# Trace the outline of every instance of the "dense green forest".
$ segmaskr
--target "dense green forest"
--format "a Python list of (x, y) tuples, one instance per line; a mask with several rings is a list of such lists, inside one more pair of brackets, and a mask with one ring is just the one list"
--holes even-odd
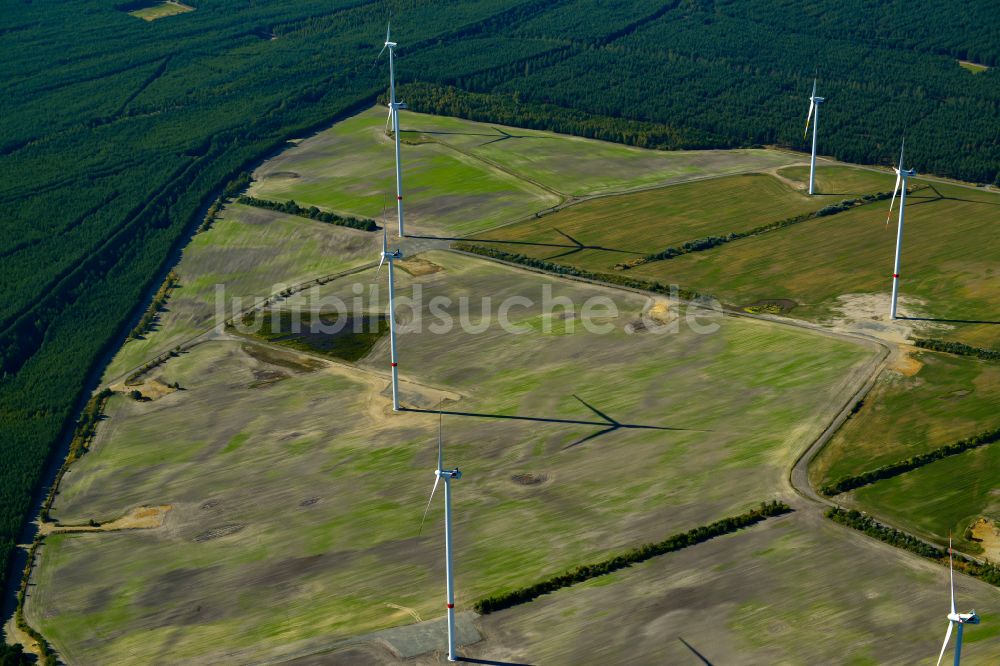
[(739, 0), (610, 3), (597, 0), (406, 0), (388, 3), (359, 0), (195, 0), (196, 11), (149, 22), (128, 15), (111, 0), (5, 1), (0, 16), (0, 221), (0, 564), (6, 560), (51, 445), (68, 430), (95, 371), (136, 324), (182, 243), (227, 180), (296, 136), (371, 104), (385, 89), (385, 66), (371, 67), (390, 13), (400, 45), (398, 71), (412, 106), (514, 124), (549, 128), (660, 148), (719, 147), (773, 144), (805, 148), (802, 131), (811, 77), (818, 68), (824, 97), (821, 152), (852, 161), (889, 164), (905, 131), (912, 168), (976, 181), (993, 182), (1000, 167), (1000, 79), (993, 69), (975, 75), (957, 65), (958, 58), (1000, 65), (1000, 10), (996, 3)]

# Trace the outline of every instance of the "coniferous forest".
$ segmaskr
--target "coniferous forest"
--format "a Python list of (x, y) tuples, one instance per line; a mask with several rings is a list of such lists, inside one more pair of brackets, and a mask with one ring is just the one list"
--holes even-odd
[[(602, 2), (595, 0), (506, 0), (364, 2), (360, 0), (195, 0), (196, 11), (151, 22), (136, 19), (111, 0), (7, 1), (0, 16), (0, 222), (0, 565), (7, 560), (44, 462), (61, 436), (67, 434), (103, 363), (139, 321), (183, 243), (226, 182), (293, 138), (373, 103), (386, 88), (384, 67), (372, 68), (390, 13), (399, 47), (398, 72), (410, 107), (667, 149), (769, 145), (804, 149), (803, 124), (814, 71), (824, 98), (821, 152), (851, 162), (892, 164), (905, 132), (910, 165), (918, 170), (978, 182), (997, 182), (1000, 166), (1000, 30), (997, 3), (904, 2), (729, 0)], [(977, 74), (960, 67), (958, 59), (991, 67)]]

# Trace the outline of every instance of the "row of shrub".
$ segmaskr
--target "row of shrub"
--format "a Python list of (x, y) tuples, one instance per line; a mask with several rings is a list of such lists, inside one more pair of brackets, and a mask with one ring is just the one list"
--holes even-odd
[(626, 270), (651, 262), (665, 260), (689, 253), (707, 250), (732, 241), (781, 229), (812, 219), (832, 215), (862, 205), (891, 197), (892, 192), (879, 192), (829, 205), (817, 211), (798, 215), (740, 232), (732, 232), (724, 236), (708, 236), (685, 242), (679, 247), (669, 247), (661, 251), (615, 265), (615, 270)]
[(170, 271), (163, 283), (157, 291), (152, 301), (143, 315), (128, 336), (128, 340), (132, 340), (140, 338), (147, 333), (155, 322), (159, 313), (165, 305), (171, 290), (177, 286), (179, 282), (179, 277), (176, 272)]
[(831, 496), (867, 485), (883, 479), (891, 478), (944, 458), (956, 455), (975, 448), (1000, 440), (1000, 428), (995, 428), (938, 448), (926, 453), (912, 456), (903, 460), (888, 464), (860, 474), (844, 477), (833, 483), (822, 486), (820, 490), (824, 495)]
[[(948, 557), (947, 550), (929, 544), (906, 533), (880, 523), (868, 515), (856, 510), (845, 510), (837, 506), (826, 511), (826, 516), (836, 522), (862, 532), (871, 537), (930, 559), (941, 561)], [(1000, 566), (987, 562), (979, 563), (957, 553), (954, 557), (955, 568), (995, 586), (1000, 586)]]
[(913, 343), (918, 347), (935, 351), (950, 353), (957, 355), (974, 357), (986, 360), (1000, 360), (1000, 351), (996, 350), (974, 347), (962, 343), (935, 339), (929, 339), (917, 338)]
[(314, 205), (307, 208), (300, 206), (293, 200), (285, 202), (274, 201), (248, 196), (241, 196), (237, 199), (237, 203), (276, 211), (288, 214), (295, 215), (327, 223), (368, 231), (376, 231), (378, 227), (374, 220), (340, 216), (334, 213), (323, 211)]
[(688, 300), (707, 299), (708, 297), (699, 293), (673, 285), (665, 285), (657, 281), (650, 281), (628, 277), (618, 274), (598, 273), (530, 257), (520, 254), (460, 241), (452, 244), (453, 249), (512, 263), (552, 273), (612, 284), (628, 288), (675, 296)]
[(762, 521), (769, 517), (787, 513), (792, 510), (787, 504), (776, 500), (769, 502), (764, 502), (757, 508), (736, 516), (729, 517), (704, 526), (671, 536), (660, 542), (646, 544), (629, 550), (614, 557), (592, 564), (584, 565), (528, 586), (492, 595), (478, 600), (474, 605), (475, 611), (481, 614), (491, 613), (530, 601), (542, 595), (600, 576), (608, 574), (663, 554), (679, 550), (747, 527)]
[[(40, 515), (42, 521), (47, 521), (60, 482), (70, 465), (86, 452), (96, 432), (96, 427), (102, 417), (105, 405), (113, 393), (110, 389), (106, 388), (91, 397), (82, 411), (72, 438), (67, 456), (55, 477), (41, 508)], [(16, 599), (15, 622), (19, 630), (32, 638), (38, 644), (41, 654), (41, 663), (47, 665), (58, 663), (55, 655), (45, 638), (26, 621), (24, 614), (24, 605), (31, 574), (42, 538), (37, 534), (30, 547)], [(11, 660), (19, 655), (12, 654)], [(12, 664), (20, 664), (17, 660)]]

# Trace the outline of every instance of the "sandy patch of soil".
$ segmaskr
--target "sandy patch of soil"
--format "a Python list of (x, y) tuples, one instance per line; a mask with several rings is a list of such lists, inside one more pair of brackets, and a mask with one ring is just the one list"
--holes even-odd
[(981, 544), (985, 557), (994, 562), (1000, 561), (1000, 528), (990, 519), (981, 516), (971, 527), (972, 537)]
[(919, 351), (918, 348), (908, 345), (900, 345), (898, 354), (894, 354), (890, 364), (889, 369), (908, 377), (916, 375), (924, 365), (921, 361), (913, 357), (914, 353)]
[(111, 390), (125, 394), (127, 394), (134, 390), (140, 391), (144, 399), (151, 400), (156, 400), (176, 391), (177, 389), (168, 385), (157, 377), (152, 379), (144, 379), (137, 383), (132, 384), (118, 383), (110, 386)]
[(156, 506), (142, 506), (134, 508), (118, 519), (100, 524), (64, 525), (51, 522), (42, 523), (39, 527), (39, 533), (43, 536), (50, 534), (73, 532), (104, 532), (134, 529), (154, 529), (162, 526), (169, 511), (173, 509), (173, 505), (160, 505)]
[(920, 318), (929, 316), (923, 309), (924, 303), (921, 299), (899, 297), (897, 313), (900, 318), (892, 321), (889, 317), (891, 294), (886, 292), (873, 294), (845, 294), (839, 297), (837, 305), (833, 309), (835, 314), (823, 323), (837, 331), (852, 333), (861, 333), (899, 344), (905, 343), (914, 336), (919, 337), (928, 336), (930, 331), (952, 328), (948, 325), (940, 322), (920, 321), (906, 318)]

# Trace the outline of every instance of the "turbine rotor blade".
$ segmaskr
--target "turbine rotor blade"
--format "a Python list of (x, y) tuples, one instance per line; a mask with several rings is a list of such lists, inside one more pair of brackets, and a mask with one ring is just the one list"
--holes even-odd
[(443, 415), (439, 410), (439, 422), (438, 445), (438, 454), (437, 467), (439, 471), (443, 471), (443, 450), (442, 439), (443, 419)]
[[(426, 519), (427, 514), (431, 505), (436, 489), (441, 478), (440, 475), (438, 475), (433, 486), (432, 491), (421, 520), (420, 527), (418, 530), (418, 536), (421, 534), (423, 525)], [(950, 631), (950, 625), (949, 627), (949, 633)]]
[(809, 110), (807, 116), (807, 120), (804, 132), (804, 138), (807, 136), (810, 124), (812, 118), (815, 105), (814, 101), (811, 98)]
[(373, 69), (380, 59), (381, 56), (387, 47), (383, 46), (382, 50), (380, 50), (380, 51), (376, 57), (373, 62), (373, 63), (372, 67)]
[(390, 124), (393, 118), (394, 113), (395, 109), (391, 106), (390, 106), (388, 115), (385, 128), (385, 133), (389, 133)]
[(951, 613), (955, 614), (956, 612), (953, 566), (952, 557), (952, 540), (950, 535), (949, 537), (949, 569), (950, 575)]
[(953, 623), (949, 620), (947, 631), (937, 663), (937, 666), (940, 666), (944, 654), (946, 650), (951, 637), (952, 632), (953, 628)]
[(900, 172), (897, 172), (897, 178), (895, 186), (893, 192), (893, 194), (886, 222), (887, 227), (892, 215), (895, 200), (898, 192), (900, 188), (902, 177)]
[(387, 26), (386, 43), (390, 42), (390, 37), (391, 21), (387, 21)]

